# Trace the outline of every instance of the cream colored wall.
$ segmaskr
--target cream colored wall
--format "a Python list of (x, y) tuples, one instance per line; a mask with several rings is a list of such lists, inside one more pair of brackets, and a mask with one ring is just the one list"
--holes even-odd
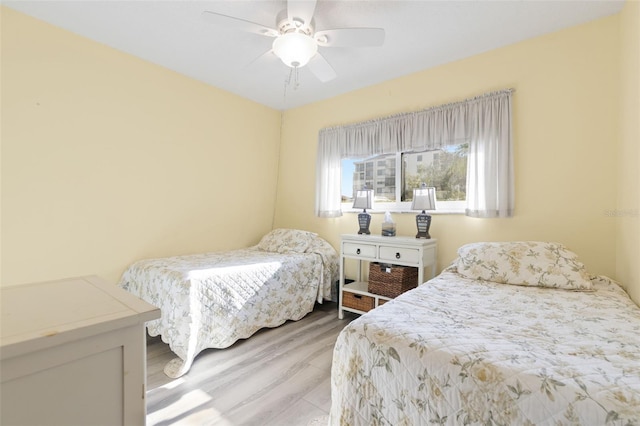
[(638, 171), (640, 167), (640, 2), (628, 0), (621, 14), (621, 112), (620, 116), (621, 124), (620, 146), (618, 156), (618, 195), (617, 210), (619, 214), (615, 217), (617, 242), (616, 251), (616, 276), (626, 287), (632, 298), (640, 305), (640, 175)]
[[(452, 261), (458, 246), (470, 241), (489, 240), (538, 239), (561, 241), (577, 252), (591, 272), (610, 275), (624, 282), (637, 303), (640, 298), (638, 232), (638, 138), (638, 2), (627, 2), (622, 14), (468, 58), (284, 113), (280, 148), (280, 113), (53, 27), (2, 7), (1, 119), (1, 153), (2, 285), (96, 273), (114, 282), (127, 264), (141, 258), (210, 250), (222, 250), (252, 244), (271, 227), (279, 149), (281, 162), (275, 225), (317, 230), (337, 247), (340, 234), (357, 230), (355, 214), (336, 219), (319, 219), (313, 215), (317, 133), (320, 128), (429, 107), (505, 87), (515, 87), (514, 108), (516, 163), (516, 216), (508, 219), (473, 219), (457, 215), (435, 215), (431, 233), (439, 240), (439, 269)], [(393, 214), (402, 235), (414, 234), (414, 214)], [(242, 199), (240, 189), (257, 186), (262, 189), (257, 206)], [(379, 232), (382, 215), (374, 215), (372, 231)], [(242, 212), (257, 211), (246, 224)], [(228, 199), (237, 207), (230, 210), (223, 202)], [(633, 213), (615, 216), (610, 211)], [(249, 118), (253, 126), (242, 125)]]
[[(287, 111), (284, 115), (276, 219), (276, 225), (316, 230), (338, 248), (340, 233), (357, 232), (356, 216), (350, 213), (334, 220), (314, 217), (315, 163), (318, 131), (324, 127), (356, 122), (459, 100), (502, 88), (515, 88), (513, 105), (516, 194), (515, 217), (500, 219), (476, 219), (458, 215), (435, 215), (431, 235), (439, 241), (439, 270), (452, 261), (458, 247), (468, 242), (488, 240), (549, 240), (564, 243), (578, 254), (591, 273), (616, 275), (615, 244), (616, 233), (615, 222), (604, 213), (616, 207), (616, 173), (619, 103), (619, 52), (618, 15), (495, 50), (300, 108)], [(394, 214), (400, 235), (415, 235), (415, 214)], [(373, 233), (380, 233), (383, 214), (373, 216), (371, 228)]]
[[(2, 7), (2, 97), (1, 101), (2, 177), (2, 285), (14, 284), (96, 273), (114, 283), (128, 264), (141, 258), (235, 248), (254, 244), (272, 227), (280, 134), (280, 112), (206, 85)], [(246, 195), (251, 188), (251, 201)]]

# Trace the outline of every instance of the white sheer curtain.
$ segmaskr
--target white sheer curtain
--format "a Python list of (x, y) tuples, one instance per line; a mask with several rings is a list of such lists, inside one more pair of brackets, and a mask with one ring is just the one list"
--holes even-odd
[(413, 112), (345, 126), (321, 129), (319, 133), (316, 178), (316, 215), (320, 217), (341, 217), (341, 159), (346, 158), (362, 158), (378, 154), (439, 149), (445, 146), (469, 142), (469, 151), (467, 173), (467, 215), (477, 217), (503, 217), (512, 215), (514, 202), (511, 114), (511, 101), (512, 89), (505, 89), (462, 101)]
[(472, 128), (471, 126), (467, 172), (466, 215), (474, 217), (508, 217), (513, 215), (514, 197), (514, 185), (511, 110), (511, 96), (498, 96), (485, 98), (480, 102), (473, 102), (469, 105)]

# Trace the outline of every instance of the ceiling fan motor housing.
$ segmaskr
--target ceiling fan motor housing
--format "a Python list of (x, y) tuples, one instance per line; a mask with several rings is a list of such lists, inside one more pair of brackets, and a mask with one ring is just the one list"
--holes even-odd
[(288, 17), (287, 10), (282, 10), (277, 16), (276, 21), (277, 25), (276, 26), (281, 34), (285, 34), (294, 31), (300, 32), (305, 34), (312, 37), (313, 33), (315, 24), (312, 18), (307, 24), (302, 18), (297, 18), (289, 19)]

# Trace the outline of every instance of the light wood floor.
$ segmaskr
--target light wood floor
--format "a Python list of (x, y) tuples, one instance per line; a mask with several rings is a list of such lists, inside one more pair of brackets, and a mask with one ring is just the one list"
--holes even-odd
[(330, 372), (333, 347), (338, 334), (346, 324), (358, 316), (345, 312), (345, 320), (337, 320), (337, 304), (325, 302), (301, 320), (288, 322), (277, 328), (263, 329), (248, 339), (239, 341), (229, 348), (221, 350), (211, 349), (202, 352), (196, 359), (189, 373), (178, 379), (171, 379), (163, 373), (163, 366), (175, 356), (159, 338), (147, 338), (147, 425), (279, 425), (306, 426), (311, 419), (328, 414), (331, 402), (330, 391)]

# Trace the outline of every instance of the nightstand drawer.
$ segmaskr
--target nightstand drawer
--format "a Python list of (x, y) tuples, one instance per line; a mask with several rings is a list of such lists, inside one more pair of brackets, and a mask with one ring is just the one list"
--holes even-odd
[(376, 258), (376, 245), (361, 244), (357, 243), (352, 243), (345, 242), (343, 245), (343, 254), (349, 256), (356, 256), (366, 258)]
[(420, 250), (416, 249), (384, 246), (380, 247), (379, 259), (394, 262), (398, 261), (418, 264), (420, 261)]

